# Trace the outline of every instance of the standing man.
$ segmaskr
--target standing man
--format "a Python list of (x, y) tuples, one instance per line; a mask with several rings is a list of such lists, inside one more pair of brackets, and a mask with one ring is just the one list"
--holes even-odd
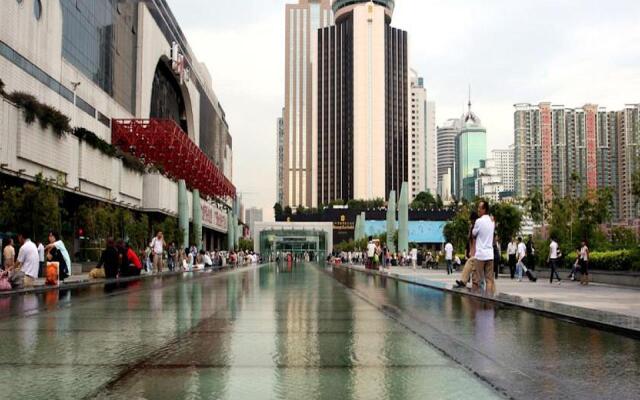
[(175, 266), (177, 263), (176, 256), (177, 258), (177, 250), (174, 242), (172, 242), (168, 249), (168, 267), (170, 271), (174, 271), (175, 270)]
[(490, 211), (487, 201), (481, 201), (478, 206), (478, 212), (479, 218), (476, 222), (472, 233), (476, 240), (476, 270), (480, 277), (480, 281), (485, 280), (485, 292), (490, 295), (495, 295), (494, 260), (494, 248), (493, 248), (495, 229), (495, 224), (489, 215)]
[(444, 249), (445, 253), (445, 257), (447, 268), (447, 274), (449, 275), (453, 273), (453, 245), (449, 242), (447, 242)]
[(415, 271), (417, 267), (418, 250), (414, 246), (410, 252), (410, 254), (412, 269)]
[(11, 271), (15, 266), (15, 251), (13, 239), (9, 238), (6, 246), (4, 247), (3, 252), (4, 263), (3, 267), (5, 271)]
[(166, 246), (163, 236), (163, 231), (158, 231), (156, 236), (153, 239), (150, 245), (152, 251), (153, 259), (153, 268), (156, 273), (162, 273), (163, 267), (163, 257), (164, 249)]
[(18, 235), (18, 240), (21, 246), (19, 251), (16, 269), (24, 273), (24, 287), (29, 288), (33, 287), (36, 279), (38, 278), (39, 262), (39, 257), (36, 245), (27, 236), (24, 232)]
[(550, 277), (550, 283), (553, 284), (554, 273), (556, 277), (559, 285), (561, 282), (560, 276), (557, 271), (558, 265), (558, 260), (560, 257), (560, 253), (558, 243), (552, 235), (550, 246), (549, 261), (548, 259), (551, 270)]
[(377, 246), (376, 245), (373, 241), (373, 237), (369, 236), (368, 240), (367, 249), (367, 259), (368, 265), (367, 263), (366, 268), (372, 269), (374, 266), (374, 259), (376, 251)]
[(515, 278), (515, 273), (517, 261), (517, 255), (518, 245), (513, 237), (511, 241), (508, 245), (507, 250), (508, 259), (508, 263), (510, 270), (510, 276), (512, 280)]
[(45, 249), (42, 243), (43, 242), (37, 241), (37, 249), (39, 257), (39, 277), (43, 277), (44, 275), (45, 254)]

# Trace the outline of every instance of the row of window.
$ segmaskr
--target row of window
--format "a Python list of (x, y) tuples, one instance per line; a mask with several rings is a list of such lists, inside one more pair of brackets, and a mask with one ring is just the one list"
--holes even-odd
[[(31, 62), (5, 43), (0, 40), (0, 54), (5, 58), (47, 87), (68, 101), (72, 103), (74, 98), (73, 91), (69, 89)], [(96, 118), (96, 109), (86, 101), (80, 97), (76, 95), (76, 106), (83, 111), (94, 118)], [(98, 112), (97, 120), (107, 127), (111, 127), (110, 119), (103, 114)]]

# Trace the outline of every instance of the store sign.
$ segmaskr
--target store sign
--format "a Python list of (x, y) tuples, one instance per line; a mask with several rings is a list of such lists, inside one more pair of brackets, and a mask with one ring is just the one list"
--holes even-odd
[(227, 214), (223, 211), (207, 202), (201, 200), (201, 205), (203, 226), (217, 231), (222, 233), (226, 233), (228, 229)]

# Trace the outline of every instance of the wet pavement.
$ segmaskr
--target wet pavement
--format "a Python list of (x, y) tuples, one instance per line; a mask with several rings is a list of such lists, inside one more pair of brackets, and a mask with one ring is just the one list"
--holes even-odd
[(65, 291), (0, 298), (0, 391), (2, 399), (78, 398), (125, 399), (488, 399), (508, 397), (527, 399), (553, 399), (640, 398), (640, 342), (625, 337), (454, 294), (342, 269), (333, 270), (312, 265), (268, 266), (218, 274), (156, 278), (105, 287), (99, 285)]

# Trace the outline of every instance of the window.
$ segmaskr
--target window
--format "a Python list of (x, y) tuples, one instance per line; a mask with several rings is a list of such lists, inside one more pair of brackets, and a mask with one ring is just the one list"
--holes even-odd
[(36, 19), (36, 20), (40, 20), (42, 12), (42, 7), (41, 0), (34, 0), (34, 15)]

